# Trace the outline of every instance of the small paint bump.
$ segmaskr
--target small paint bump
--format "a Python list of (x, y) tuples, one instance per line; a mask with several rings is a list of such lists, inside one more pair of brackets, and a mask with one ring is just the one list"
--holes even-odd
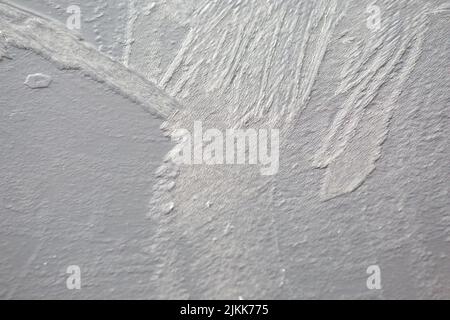
[(33, 89), (48, 88), (52, 81), (52, 78), (49, 76), (44, 74), (38, 73), (34, 74), (31, 74), (27, 76), (25, 83), (26, 86)]
[(170, 203), (167, 203), (161, 206), (161, 211), (162, 209), (163, 214), (168, 214), (172, 212), (174, 208), (174, 203), (172, 202), (168, 202)]

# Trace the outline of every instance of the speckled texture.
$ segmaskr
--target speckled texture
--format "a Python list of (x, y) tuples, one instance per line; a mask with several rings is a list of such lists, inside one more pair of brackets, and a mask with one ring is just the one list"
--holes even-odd
[[(156, 0), (84, 1), (82, 5), (82, 29), (75, 35), (53, 19), (65, 22), (70, 1), (63, 0), (11, 1), (30, 10), (0, 2), (0, 137), (2, 144), (0, 167), (0, 298), (141, 298), (309, 299), (316, 298), (397, 299), (450, 298), (450, 199), (449, 195), (450, 1), (401, 0), (241, 1)], [(174, 143), (168, 141), (174, 129), (192, 127), (194, 121), (202, 121), (205, 128), (280, 128), (280, 170), (275, 176), (261, 176), (258, 168), (250, 166), (178, 166), (167, 156)], [(82, 272), (82, 290), (71, 291), (65, 287), (66, 267), (79, 264)], [(368, 290), (366, 268), (375, 264), (381, 268), (382, 290)], [(382, 19), (379, 31), (367, 29), (368, 5), (379, 5)], [(29, 75), (42, 73), (53, 79), (48, 85), (34, 90), (23, 84)]]

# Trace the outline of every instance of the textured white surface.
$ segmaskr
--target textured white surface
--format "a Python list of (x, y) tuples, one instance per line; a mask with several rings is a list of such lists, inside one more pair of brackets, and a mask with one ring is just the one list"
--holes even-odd
[[(83, 1), (81, 38), (44, 14), (65, 22), (68, 0), (17, 1), (12, 1), (31, 10), (24, 10), (0, 1), (0, 31), (1, 193), (0, 298), (9, 298), (329, 298), (450, 298), (449, 91), (449, 16), (449, 1), (337, 1), (333, 0), (311, 1), (193, 1)], [(204, 127), (224, 129), (233, 127), (280, 128), (280, 173), (270, 177), (261, 176), (257, 168), (249, 166), (177, 166), (165, 156), (171, 147), (167, 138), (175, 128), (191, 128), (194, 121), (202, 121)], [(65, 267), (79, 264), (84, 282), (81, 291), (68, 291), (65, 286)], [(32, 90), (23, 84), (28, 74), (45, 73), (54, 79), (49, 87)], [(382, 290), (367, 290), (367, 266), (379, 264), (382, 274)], [(374, 2), (381, 8), (381, 30), (368, 30), (366, 7)]]

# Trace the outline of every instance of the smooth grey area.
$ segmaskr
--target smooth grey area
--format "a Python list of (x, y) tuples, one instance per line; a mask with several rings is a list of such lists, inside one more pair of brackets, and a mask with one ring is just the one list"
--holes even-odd
[[(160, 133), (160, 121), (144, 111), (141, 107), (114, 93), (105, 86), (75, 72), (62, 72), (47, 61), (28, 51), (14, 50), (13, 59), (0, 63), (2, 82), (0, 93), (1, 117), (1, 192), (0, 297), (5, 298), (142, 298), (149, 289), (146, 274), (154, 263), (145, 251), (145, 244), (155, 232), (145, 215), (155, 178), (154, 172), (170, 146), (169, 140)], [(66, 290), (66, 268), (70, 265), (79, 265), (83, 271), (83, 290), (79, 292)], [(32, 90), (23, 84), (28, 74), (44, 72), (54, 78), (49, 88)]]
[[(82, 35), (103, 53), (124, 64), (135, 79), (146, 78), (144, 82), (109, 81), (108, 64), (103, 55), (92, 55), (75, 70), (66, 57), (61, 45), (39, 51), (39, 36), (27, 47), (27, 36), (19, 33), (28, 24), (20, 19), (5, 19), (5, 44), (0, 34), (0, 226), (0, 299), (44, 298), (231, 299), (403, 299), (450, 299), (450, 74), (450, 2), (417, 0), (342, 1), (328, 0), (233, 1), (161, 0), (86, 1), (82, 3)], [(275, 176), (261, 177), (258, 168), (247, 166), (178, 166), (167, 155), (174, 146), (168, 138), (176, 128), (191, 128), (194, 121), (202, 121), (205, 128), (280, 127), (280, 170)], [(65, 23), (68, 0), (14, 1), (18, 4)], [(142, 105), (172, 103), (181, 109), (162, 120), (146, 112)], [(377, 33), (368, 29), (366, 7), (372, 3), (381, 7), (382, 27)], [(66, 289), (67, 266), (79, 265), (82, 272), (82, 290)], [(368, 290), (366, 267), (376, 264), (381, 268), (382, 290)], [(45, 21), (38, 35), (67, 37), (63, 24), (46, 28)], [(51, 76), (51, 81), (34, 89), (24, 83), (30, 75)], [(143, 101), (142, 88), (164, 92), (167, 96), (149, 94), (150, 101)], [(22, 37), (19, 45), (13, 41), (18, 34)], [(142, 98), (132, 103), (133, 93)]]

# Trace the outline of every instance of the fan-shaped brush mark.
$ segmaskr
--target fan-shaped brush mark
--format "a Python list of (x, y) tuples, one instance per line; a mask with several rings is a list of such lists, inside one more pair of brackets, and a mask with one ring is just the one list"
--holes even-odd
[(335, 116), (321, 147), (315, 155), (314, 166), (321, 168), (326, 168), (321, 194), (323, 198), (328, 199), (346, 193), (351, 192), (358, 188), (375, 168), (375, 163), (381, 155), (381, 147), (386, 138), (392, 113), (396, 106), (404, 84), (414, 68), (421, 54), (425, 33), (427, 29), (427, 13), (422, 13), (416, 17), (399, 33), (403, 36), (398, 39), (394, 38), (391, 32), (397, 33), (393, 26), (387, 25), (385, 30), (379, 38), (375, 37), (364, 50), (357, 61), (344, 72), (345, 76), (337, 92), (337, 96), (344, 94), (348, 96), (342, 107)]

